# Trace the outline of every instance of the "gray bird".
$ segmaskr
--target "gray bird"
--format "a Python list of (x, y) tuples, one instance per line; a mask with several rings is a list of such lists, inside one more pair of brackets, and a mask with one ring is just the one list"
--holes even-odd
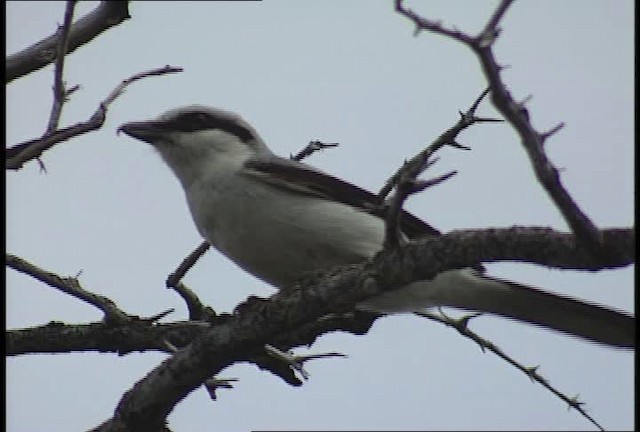
[[(384, 237), (384, 221), (374, 194), (303, 163), (276, 156), (266, 145), (254, 129), (238, 115), (224, 110), (200, 106), (188, 106), (166, 112), (154, 120), (125, 123), (118, 130), (152, 145), (178, 178), (185, 192), (189, 208), (198, 231), (210, 244), (244, 270), (277, 288), (287, 286), (298, 280), (307, 272), (321, 270), (337, 265), (364, 262), (382, 249)], [(431, 280), (418, 281), (358, 304), (359, 309), (385, 313), (414, 312), (438, 305), (494, 314), (556, 330), (610, 346), (630, 348), (635, 347), (635, 318), (629, 314), (485, 275), (480, 265), (476, 267), (442, 272)], [(438, 231), (408, 212), (402, 212), (401, 227), (406, 239), (440, 235)]]

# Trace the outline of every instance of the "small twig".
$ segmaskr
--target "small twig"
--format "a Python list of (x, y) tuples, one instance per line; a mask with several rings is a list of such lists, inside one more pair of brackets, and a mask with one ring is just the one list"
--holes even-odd
[(54, 73), (54, 77), (53, 94), (54, 94), (52, 107), (47, 127), (43, 136), (49, 135), (57, 130), (63, 106), (67, 99), (69, 92), (67, 92), (63, 79), (64, 63), (68, 47), (70, 30), (72, 25), (74, 11), (76, 0), (69, 0), (66, 4), (66, 8), (63, 25), (59, 29), (59, 40), (56, 57)]
[(220, 378), (212, 377), (204, 382), (204, 386), (208, 392), (212, 400), (217, 400), (216, 390), (220, 388), (232, 389), (233, 387), (232, 383), (240, 380), (236, 378)]
[(500, 122), (501, 120), (476, 117), (475, 113), (480, 103), (490, 91), (487, 87), (473, 103), (466, 113), (460, 112), (460, 118), (454, 126), (442, 134), (430, 145), (408, 161), (393, 174), (377, 194), (380, 198), (386, 198), (396, 185), (400, 176), (407, 171), (415, 171), (424, 166), (428, 166), (430, 157), (438, 150), (446, 145), (457, 148), (468, 149), (468, 147), (462, 146), (456, 143), (455, 139), (460, 132), (475, 123), (482, 122)]
[(168, 315), (174, 312), (176, 310), (173, 308), (171, 308), (164, 311), (158, 313), (152, 316), (145, 318), (143, 318), (143, 320), (154, 323), (157, 322)]
[(411, 188), (410, 193), (415, 193), (420, 192), (445, 181), (457, 174), (457, 171), (452, 171), (443, 175), (427, 180), (416, 180)]
[(174, 286), (167, 287), (174, 290), (183, 300), (186, 303), (189, 314), (189, 319), (197, 321), (209, 321), (216, 316), (216, 312), (210, 306), (206, 306), (200, 301), (198, 296), (182, 282), (177, 282)]
[(172, 73), (182, 72), (184, 68), (167, 65), (163, 67), (139, 73), (128, 78), (122, 81), (109, 95), (101, 104), (106, 108), (110, 104), (123, 93), (127, 86), (138, 80), (148, 77), (153, 76), (159, 76), (167, 74)]
[(65, 293), (94, 306), (103, 312), (105, 321), (117, 324), (122, 324), (130, 321), (129, 316), (117, 307), (113, 301), (105, 297), (90, 292), (82, 288), (76, 277), (68, 277), (64, 278), (50, 272), (48, 272), (18, 257), (11, 254), (6, 254), (6, 265), (18, 271), (28, 275), (44, 283)]
[(108, 107), (116, 98), (122, 94), (126, 86), (139, 79), (150, 76), (164, 75), (170, 73), (180, 72), (184, 69), (178, 67), (166, 66), (165, 67), (141, 73), (127, 79), (117, 86), (98, 107), (92, 116), (87, 121), (78, 123), (69, 127), (57, 130), (51, 134), (42, 138), (34, 139), (18, 144), (5, 150), (6, 159), (5, 164), (6, 169), (18, 170), (27, 162), (38, 157), (44, 152), (58, 143), (65, 141), (71, 138), (99, 128), (104, 124)]
[(286, 363), (292, 368), (300, 373), (300, 374), (306, 381), (309, 377), (309, 373), (305, 370), (303, 366), (306, 361), (322, 358), (341, 357), (345, 358), (348, 357), (344, 354), (336, 352), (306, 355), (299, 356), (295, 355), (291, 352), (284, 352), (271, 345), (267, 344), (264, 347), (268, 354)]
[(381, 199), (385, 199), (395, 186), (395, 193), (388, 201), (388, 208), (385, 227), (385, 240), (384, 244), (386, 248), (399, 246), (402, 238), (399, 226), (402, 206), (410, 195), (446, 180), (455, 175), (455, 170), (437, 178), (425, 181), (418, 181), (417, 177), (425, 170), (434, 164), (433, 155), (444, 146), (449, 146), (460, 149), (469, 150), (466, 146), (457, 143), (456, 139), (460, 132), (474, 124), (484, 122), (495, 122), (500, 120), (476, 117), (475, 112), (490, 90), (486, 88), (465, 113), (460, 112), (460, 118), (457, 123), (442, 134), (427, 147), (411, 159), (403, 164), (385, 184), (378, 194)]
[(564, 128), (565, 124), (564, 122), (560, 122), (560, 123), (548, 131), (544, 133), (541, 134), (541, 139), (543, 143), (549, 138), (553, 135), (560, 131), (560, 130)]
[(471, 37), (455, 29), (449, 29), (445, 27), (438, 21), (428, 20), (420, 16), (411, 10), (403, 6), (403, 0), (395, 0), (395, 10), (402, 15), (406, 16), (408, 18), (414, 23), (415, 27), (414, 36), (417, 36), (421, 30), (428, 30), (460, 41), (466, 43), (470, 43)]
[(326, 148), (331, 148), (339, 146), (339, 143), (324, 143), (318, 140), (314, 140), (309, 142), (307, 146), (306, 146), (295, 155), (290, 155), (290, 159), (297, 161), (300, 161), (318, 151), (322, 150)]
[(182, 261), (176, 270), (168, 276), (166, 283), (166, 287), (175, 291), (179, 294), (186, 303), (189, 313), (190, 320), (206, 320), (211, 317), (215, 316), (215, 312), (209, 307), (205, 307), (196, 294), (180, 281), (187, 271), (192, 268), (200, 257), (209, 249), (210, 245), (208, 242), (204, 241)]
[(579, 411), (584, 417), (601, 430), (604, 430), (600, 424), (587, 413), (583, 408), (584, 403), (578, 401), (577, 398), (572, 398), (566, 395), (550, 384), (548, 380), (538, 373), (539, 366), (529, 367), (523, 365), (506, 353), (499, 347), (490, 341), (482, 337), (468, 328), (468, 324), (470, 320), (483, 314), (477, 313), (465, 316), (459, 319), (455, 319), (448, 316), (439, 308), (439, 315), (428, 312), (415, 312), (416, 315), (435, 321), (439, 322), (455, 329), (462, 335), (472, 340), (478, 344), (483, 351), (488, 350), (504, 360), (524, 373), (533, 381), (537, 382), (550, 391), (573, 408)]
[[(326, 315), (318, 319), (281, 334), (272, 340), (272, 346), (278, 346), (282, 351), (301, 346), (311, 346), (320, 335), (336, 331), (347, 332), (356, 335), (365, 335), (379, 315), (358, 311), (351, 311), (346, 313)], [(304, 383), (296, 376), (295, 369), (291, 368), (288, 362), (282, 362), (279, 357), (275, 357), (261, 349), (256, 355), (251, 355), (248, 360), (259, 368), (265, 370), (278, 377), (291, 386), (299, 386)]]
[(210, 245), (207, 241), (203, 241), (200, 245), (189, 254), (180, 264), (173, 273), (170, 274), (166, 281), (167, 288), (173, 288), (195, 264), (200, 257), (209, 249)]

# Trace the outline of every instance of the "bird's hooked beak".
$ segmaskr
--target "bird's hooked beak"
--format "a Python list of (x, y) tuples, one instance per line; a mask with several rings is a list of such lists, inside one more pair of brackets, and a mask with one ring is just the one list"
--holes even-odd
[(123, 132), (133, 138), (152, 144), (156, 143), (161, 137), (165, 136), (168, 130), (165, 124), (159, 121), (149, 120), (151, 121), (145, 121), (129, 122), (121, 125), (117, 130), (117, 134)]

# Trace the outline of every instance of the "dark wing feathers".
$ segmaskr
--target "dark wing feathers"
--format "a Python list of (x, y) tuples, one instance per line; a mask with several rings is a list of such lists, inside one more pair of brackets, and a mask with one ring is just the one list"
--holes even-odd
[[(277, 157), (263, 157), (249, 160), (245, 163), (245, 167), (257, 174), (269, 174), (269, 181), (276, 186), (285, 187), (298, 193), (304, 193), (340, 202), (360, 209), (384, 219), (389, 208), (380, 197), (362, 188), (317, 170), (312, 167), (302, 163)], [(412, 240), (419, 237), (440, 235), (440, 232), (425, 222), (408, 212), (402, 211), (400, 221), (402, 232)], [(292, 183), (300, 186), (291, 186)]]

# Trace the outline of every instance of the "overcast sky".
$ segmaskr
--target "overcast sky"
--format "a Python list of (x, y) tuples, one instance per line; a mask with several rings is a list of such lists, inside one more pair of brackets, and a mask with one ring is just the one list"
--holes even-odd
[[(193, 225), (179, 183), (150, 147), (114, 131), (122, 122), (152, 118), (169, 108), (197, 103), (234, 110), (251, 122), (275, 152), (287, 156), (313, 139), (341, 143), (339, 148), (314, 155), (308, 162), (370, 190), (377, 190), (400, 164), (451, 125), (487, 85), (474, 55), (460, 44), (425, 32), (414, 38), (412, 24), (394, 12), (391, 0), (276, 1), (259, 2), (131, 2), (131, 18), (67, 57), (65, 80), (83, 86), (64, 108), (62, 127), (88, 118), (118, 82), (136, 73), (168, 64), (185, 68), (184, 73), (138, 81), (112, 105), (103, 129), (56, 146), (45, 154), (46, 175), (33, 162), (7, 176), (7, 250), (59, 275), (77, 275), (86, 289), (109, 297), (128, 313), (147, 316), (176, 307), (169, 320), (186, 319), (184, 303), (163, 285), (166, 277), (201, 240)], [(411, 316), (394, 316), (379, 320), (367, 336), (323, 335), (310, 352), (341, 351), (350, 357), (309, 362), (310, 379), (298, 389), (250, 365), (235, 365), (220, 375), (240, 379), (233, 390), (221, 390), (215, 402), (200, 388), (178, 405), (168, 420), (173, 431), (277, 429), (376, 430), (482, 429), (593, 430), (593, 426), (544, 388), (449, 328)], [(564, 121), (567, 126), (545, 145), (564, 183), (583, 210), (601, 227), (630, 227), (633, 223), (633, 15), (633, 2), (621, 0), (517, 1), (505, 16), (496, 52), (511, 92), (519, 99), (532, 95), (528, 106), (534, 125), (543, 132)], [(411, 199), (406, 207), (441, 230), (532, 225), (568, 230), (561, 217), (535, 180), (527, 157), (507, 123), (476, 126), (459, 138), (472, 152), (445, 150), (430, 176), (456, 169), (458, 176)], [(126, 355), (79, 353), (14, 357), (7, 361), (8, 431), (71, 431), (88, 429), (109, 418), (122, 394), (167, 356), (155, 352)], [(603, 347), (503, 319), (484, 317), (472, 321), (472, 328), (527, 365), (540, 365), (540, 372), (562, 391), (580, 397), (589, 411), (608, 430), (631, 430), (634, 424), (633, 353)], [(492, 274), (633, 312), (633, 268), (591, 274), (555, 271), (534, 266), (505, 263), (487, 266)], [(20, 328), (56, 321), (79, 324), (101, 319), (101, 313), (91, 307), (12, 270), (7, 270), (7, 327)], [(273, 289), (238, 269), (215, 251), (210, 251), (184, 279), (217, 312), (229, 311), (250, 294), (269, 296)], [(7, 86), (7, 145), (42, 135), (51, 105), (52, 66), (47, 67)], [(54, 32), (64, 13), (64, 2), (8, 2), (7, 7), (7, 53), (13, 53)], [(416, 11), (467, 32), (476, 33), (495, 9), (497, 1), (414, 1)], [(94, 9), (96, 2), (81, 2), (76, 17)], [(497, 116), (487, 101), (479, 110), (482, 115)]]

